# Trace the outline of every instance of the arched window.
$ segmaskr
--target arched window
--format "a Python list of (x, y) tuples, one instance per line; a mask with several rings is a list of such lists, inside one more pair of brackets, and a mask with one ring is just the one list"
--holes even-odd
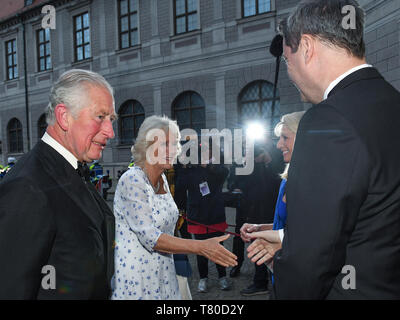
[(122, 104), (119, 110), (119, 124), (120, 144), (133, 144), (135, 138), (137, 137), (138, 131), (141, 125), (145, 118), (145, 112), (143, 107), (138, 101), (134, 100), (129, 100)]
[(47, 128), (46, 115), (44, 114), (39, 118), (38, 123), (38, 138), (41, 139), (46, 131)]
[[(271, 119), (272, 121), (272, 126), (278, 123), (280, 118), (280, 103), (279, 92), (277, 89), (276, 99), (274, 109), (272, 112), (273, 91), (274, 85), (267, 81), (259, 80), (251, 83), (244, 88), (239, 95), (239, 118), (242, 125), (248, 121), (257, 120), (265, 121), (268, 127), (271, 125)], [(270, 128), (271, 131), (274, 128)]]
[(177, 96), (172, 105), (172, 110), (173, 118), (177, 120), (180, 130), (187, 128), (195, 129), (199, 134), (201, 129), (205, 129), (205, 105), (204, 101), (200, 95), (195, 92), (191, 91), (186, 91)]
[(15, 118), (9, 121), (7, 128), (8, 138), (8, 145), (9, 153), (22, 153), (23, 151), (23, 138), (22, 125), (20, 121)]

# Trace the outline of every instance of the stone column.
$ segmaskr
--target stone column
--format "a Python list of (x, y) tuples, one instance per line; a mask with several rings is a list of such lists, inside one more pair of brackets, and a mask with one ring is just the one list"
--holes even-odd
[(218, 74), (216, 77), (216, 119), (217, 129), (221, 130), (222, 129), (226, 128), (226, 112), (225, 107), (226, 109), (225, 102), (225, 74)]
[(159, 116), (163, 114), (162, 110), (161, 93), (161, 84), (155, 84), (153, 87), (153, 92), (154, 110), (154, 114)]

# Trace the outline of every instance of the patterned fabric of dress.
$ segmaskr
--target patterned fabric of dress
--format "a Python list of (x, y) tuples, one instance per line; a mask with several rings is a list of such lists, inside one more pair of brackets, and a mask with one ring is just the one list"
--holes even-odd
[(163, 174), (164, 184), (167, 190), (167, 194), (155, 194), (153, 189), (145, 173), (140, 167), (134, 166), (129, 169), (120, 179), (115, 195), (114, 204), (114, 213), (116, 220), (115, 275), (113, 281), (113, 300), (125, 299), (140, 300), (176, 300), (181, 298), (172, 254), (166, 254), (153, 250), (161, 233), (173, 235), (176, 222), (178, 218), (178, 210), (169, 190), (167, 180)]

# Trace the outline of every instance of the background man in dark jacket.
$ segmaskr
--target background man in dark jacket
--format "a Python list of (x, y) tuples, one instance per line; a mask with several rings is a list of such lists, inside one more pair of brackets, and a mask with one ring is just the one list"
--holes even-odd
[[(241, 226), (245, 223), (260, 224), (272, 223), (274, 217), (275, 205), (278, 195), (280, 180), (278, 174), (270, 166), (272, 159), (270, 153), (264, 148), (260, 146), (256, 146), (254, 152), (254, 171), (249, 175), (235, 176), (234, 182), (231, 188), (236, 192), (241, 191), (241, 197), (240, 204), (236, 211), (236, 233), (240, 233)], [(268, 283), (268, 268), (263, 264), (259, 266), (255, 264), (255, 272), (253, 282), (249, 287), (241, 291), (241, 295), (249, 296), (267, 293)], [(244, 259), (244, 243), (240, 237), (234, 237), (232, 252), (238, 256), (238, 266), (231, 268), (230, 276), (235, 277), (239, 275), (241, 265)]]

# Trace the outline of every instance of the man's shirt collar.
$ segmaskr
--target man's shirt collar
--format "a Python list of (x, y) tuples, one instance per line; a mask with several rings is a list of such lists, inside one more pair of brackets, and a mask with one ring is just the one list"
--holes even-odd
[(43, 136), (41, 140), (57, 151), (60, 154), (72, 165), (74, 169), (78, 169), (78, 165), (77, 163), (78, 161), (74, 155), (58, 142), (46, 132)]
[(366, 68), (372, 67), (372, 65), (368, 64), (363, 64), (361, 65), (360, 65), (351, 69), (337, 78), (337, 79), (330, 83), (330, 84), (326, 90), (325, 91), (324, 96), (324, 100), (326, 100), (327, 99), (329, 94), (334, 88), (340, 82), (348, 76), (353, 73), (361, 69)]

